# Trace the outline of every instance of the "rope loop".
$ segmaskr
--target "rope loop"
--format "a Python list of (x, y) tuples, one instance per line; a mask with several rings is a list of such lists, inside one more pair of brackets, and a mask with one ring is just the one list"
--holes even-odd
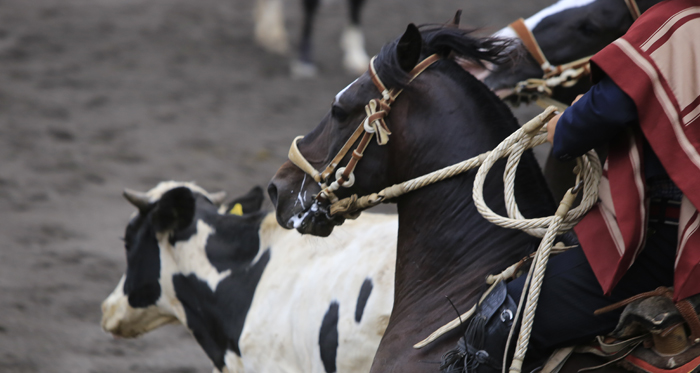
[[(526, 124), (507, 138), (492, 151), (488, 155), (479, 169), (474, 182), (473, 199), (478, 210), (487, 220), (502, 227), (522, 230), (531, 235), (540, 238), (544, 236), (547, 228), (552, 224), (554, 216), (529, 219), (525, 219), (519, 210), (515, 198), (515, 177), (520, 158), (526, 149), (542, 144), (546, 141), (546, 122), (556, 113), (556, 108), (550, 107), (537, 117)], [(577, 178), (583, 181), (584, 194), (579, 206), (569, 211), (564, 218), (556, 234), (563, 234), (573, 227), (597, 201), (597, 190), (602, 168), (595, 152), (591, 151), (577, 160), (579, 172)], [(501, 216), (492, 211), (486, 204), (483, 197), (483, 192), (486, 176), (499, 158), (507, 158), (506, 168), (504, 176), (504, 196), (506, 203), (507, 217)]]

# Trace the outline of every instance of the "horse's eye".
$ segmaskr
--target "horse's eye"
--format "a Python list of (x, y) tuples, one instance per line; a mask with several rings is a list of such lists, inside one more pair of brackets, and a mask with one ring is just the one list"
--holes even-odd
[(339, 122), (343, 122), (344, 121), (348, 118), (349, 114), (344, 110), (338, 106), (337, 105), (333, 105), (331, 111), (332, 117)]
[(581, 33), (586, 36), (592, 36), (596, 35), (599, 31), (599, 27), (591, 22), (585, 21), (584, 22), (580, 24), (578, 28)]

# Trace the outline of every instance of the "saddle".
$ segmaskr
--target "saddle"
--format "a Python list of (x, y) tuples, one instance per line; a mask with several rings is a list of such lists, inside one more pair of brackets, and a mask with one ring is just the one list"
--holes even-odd
[(557, 373), (577, 354), (594, 354), (600, 364), (583, 368), (578, 372), (592, 371), (615, 364), (630, 371), (641, 373), (700, 373), (700, 322), (697, 315), (700, 310), (700, 295), (693, 296), (676, 304), (672, 302), (672, 289), (660, 288), (652, 292), (645, 293), (597, 311), (601, 313), (625, 306), (617, 326), (610, 334), (604, 337), (600, 336), (592, 344), (561, 349), (554, 352), (542, 369), (541, 373)]

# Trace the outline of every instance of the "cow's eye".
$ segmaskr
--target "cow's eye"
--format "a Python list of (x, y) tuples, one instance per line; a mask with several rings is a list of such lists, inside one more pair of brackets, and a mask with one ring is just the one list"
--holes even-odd
[(332, 117), (339, 122), (343, 122), (344, 121), (348, 118), (349, 114), (343, 109), (339, 106), (337, 105), (333, 105), (331, 111)]

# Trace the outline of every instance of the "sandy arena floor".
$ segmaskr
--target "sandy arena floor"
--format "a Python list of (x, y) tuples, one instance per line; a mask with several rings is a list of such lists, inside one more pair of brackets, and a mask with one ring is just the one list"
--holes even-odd
[[(299, 82), (288, 77), (288, 60), (265, 52), (252, 43), (252, 0), (0, 0), (0, 238), (0, 373), (33, 372), (167, 372), (172, 373), (211, 372), (211, 364), (189, 333), (180, 326), (168, 326), (136, 340), (114, 340), (100, 329), (100, 303), (115, 286), (126, 266), (120, 237), (133, 208), (120, 195), (124, 187), (145, 191), (163, 179), (194, 180), (210, 191), (225, 190), (235, 197), (257, 184), (265, 185), (285, 158), (291, 139), (312, 129), (327, 110), (332, 97), (355, 78), (343, 72), (337, 41), (346, 18), (345, 1), (326, 0), (320, 13), (315, 43), (321, 76)], [(464, 9), (463, 24), (497, 29), (520, 16), (528, 16), (554, 0), (498, 0), (482, 1), (450, 0), (369, 0), (364, 11), (368, 51), (375, 54), (384, 43), (399, 35), (408, 23), (446, 22), (458, 8)], [(288, 27), (295, 43), (300, 25), (299, 0), (286, 3)], [(520, 111), (522, 119), (539, 110)]]

